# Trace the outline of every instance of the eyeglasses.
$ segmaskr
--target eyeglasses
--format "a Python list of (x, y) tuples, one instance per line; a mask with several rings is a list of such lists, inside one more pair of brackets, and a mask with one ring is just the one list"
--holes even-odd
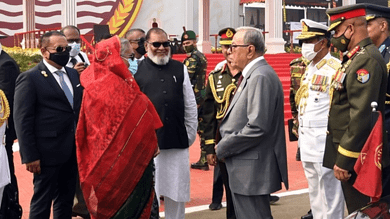
[(152, 44), (155, 48), (159, 48), (162, 44), (163, 46), (164, 47), (169, 47), (170, 43), (171, 42), (168, 41), (164, 42), (149, 42), (147, 43)]
[(77, 42), (75, 43), (80, 43), (81, 41), (81, 39), (80, 38), (76, 39), (78, 38), (74, 39), (67, 39), (67, 42), (70, 43)]
[(232, 52), (233, 48), (240, 47), (247, 47), (251, 45), (235, 45), (231, 44), (229, 47), (229, 48)]
[(61, 52), (65, 52), (63, 51), (69, 52), (71, 50), (71, 46), (64, 46), (66, 47), (60, 46), (56, 46), (58, 47), (45, 47), (46, 49), (49, 48), (53, 48), (57, 51), (56, 52), (60, 53)]

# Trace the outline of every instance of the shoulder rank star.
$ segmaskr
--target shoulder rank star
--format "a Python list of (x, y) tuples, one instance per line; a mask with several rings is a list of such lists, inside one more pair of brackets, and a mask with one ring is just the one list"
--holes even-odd
[(44, 77), (48, 77), (47, 73), (45, 71), (41, 71), (41, 73)]

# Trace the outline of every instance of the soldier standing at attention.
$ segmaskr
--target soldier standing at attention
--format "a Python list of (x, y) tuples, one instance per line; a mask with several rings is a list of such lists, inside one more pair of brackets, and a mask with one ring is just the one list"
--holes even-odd
[(302, 54), (304, 58), (310, 61), (302, 77), (300, 85), (295, 97), (295, 102), (297, 107), (298, 125), (299, 125), (298, 132), (299, 134), (298, 143), (300, 147), (300, 155), (306, 178), (308, 182), (310, 203), (313, 218), (320, 219), (343, 218), (344, 214), (344, 198), (340, 181), (336, 179), (331, 168), (323, 167), (323, 162), (330, 100), (329, 91), (331, 80), (340, 66), (341, 61), (331, 56), (329, 51), (330, 43), (330, 33), (327, 31), (328, 27), (317, 22), (307, 19), (302, 19), (302, 33), (297, 37), (302, 45)]
[(198, 109), (198, 122), (199, 120), (198, 132), (201, 142), (201, 155), (199, 161), (195, 163), (191, 164), (191, 168), (195, 169), (210, 170), (206, 159), (206, 154), (203, 148), (205, 144), (203, 135), (204, 129), (201, 124), (202, 119), (203, 121), (202, 112), (202, 106), (204, 101), (205, 93), (205, 78), (207, 67), (207, 60), (203, 53), (197, 50), (196, 43), (196, 35), (194, 31), (189, 30), (187, 31), (185, 30), (181, 37), (181, 41), (184, 49), (188, 57), (184, 61), (184, 65), (186, 66), (189, 74), (189, 78), (194, 92)]
[(225, 115), (227, 109), (233, 97), (233, 92), (235, 91), (238, 80), (241, 74), (239, 70), (233, 68), (227, 58), (227, 51), (232, 41), (235, 31), (233, 28), (225, 28), (219, 31), (220, 40), (219, 42), (222, 48), (222, 53), (224, 56), (226, 61), (221, 68), (210, 73), (206, 89), (205, 101), (203, 107), (203, 120), (201, 126), (205, 127), (204, 132), (205, 144), (204, 148), (207, 156), (207, 160), (208, 164), (215, 166), (214, 171), (213, 198), (209, 208), (212, 210), (216, 210), (222, 208), (221, 201), (223, 194), (223, 188), (217, 188), (218, 175), (221, 174), (222, 180), (225, 187), (227, 206), (226, 213), (227, 219), (236, 219), (233, 206), (231, 194), (228, 181), (228, 176), (225, 163), (217, 159), (214, 147), (218, 142), (219, 139), (216, 139), (216, 134), (220, 121)]
[[(366, 19), (365, 18), (366, 13), (364, 4), (355, 4), (329, 9), (326, 12), (330, 19), (330, 27), (328, 31), (335, 31), (331, 42), (336, 48), (342, 52), (349, 51), (343, 58), (342, 65), (338, 70), (333, 78), (330, 90), (330, 96), (333, 97), (329, 114), (328, 127), (328, 133), (323, 164), (325, 167), (333, 168), (335, 177), (341, 181), (344, 195), (346, 201), (348, 212), (350, 213), (364, 206), (370, 202), (370, 198), (356, 190), (353, 186), (357, 176), (354, 170), (354, 166), (367, 139), (372, 129), (371, 122), (371, 102), (378, 102), (378, 111), (384, 112), (387, 80), (387, 71), (385, 63), (381, 55), (368, 35)], [(383, 169), (389, 165), (389, 156), (387, 147), (383, 147), (381, 166)], [(383, 142), (386, 143), (385, 129), (383, 127)]]
[[(389, 31), (390, 8), (382, 6), (371, 4), (366, 4), (366, 12), (367, 28), (369, 36), (375, 45), (379, 50), (387, 65), (387, 69), (390, 74), (390, 42)], [(390, 149), (390, 91), (390, 77), (388, 77), (386, 97), (385, 104), (385, 115), (384, 113), (385, 121), (385, 125), (387, 132), (388, 145), (386, 146)], [(382, 197), (390, 195), (390, 167), (383, 169), (382, 179), (383, 185)]]

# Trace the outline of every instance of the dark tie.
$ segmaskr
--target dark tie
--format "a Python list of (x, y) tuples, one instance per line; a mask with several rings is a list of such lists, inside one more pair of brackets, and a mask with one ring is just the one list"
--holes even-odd
[(60, 80), (60, 84), (68, 100), (72, 107), (73, 109), (73, 96), (69, 88), (64, 80), (64, 76), (62, 76), (66, 73), (65, 72), (58, 70), (60, 71), (55, 71), (56, 74), (59, 75)]
[(73, 57), (72, 56), (70, 61), (73, 65), (74, 67), (77, 63), (77, 60)]
[(238, 80), (236, 87), (231, 96), (231, 100), (232, 100), (234, 96), (236, 93), (236, 92), (240, 85), (243, 79), (243, 75), (241, 74)]

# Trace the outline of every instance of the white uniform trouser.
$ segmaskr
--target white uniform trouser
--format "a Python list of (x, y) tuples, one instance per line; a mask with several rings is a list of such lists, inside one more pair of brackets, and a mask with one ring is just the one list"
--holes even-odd
[(333, 170), (322, 166), (322, 162), (306, 162), (302, 161), (303, 166), (308, 183), (309, 187), (309, 195), (311, 208), (313, 215), (313, 219), (337, 219), (344, 218), (344, 198), (342, 189), (340, 181), (336, 179), (334, 175)]
[(177, 202), (173, 200), (166, 196), (164, 198), (165, 217), (167, 219), (184, 219), (185, 217), (185, 202)]

